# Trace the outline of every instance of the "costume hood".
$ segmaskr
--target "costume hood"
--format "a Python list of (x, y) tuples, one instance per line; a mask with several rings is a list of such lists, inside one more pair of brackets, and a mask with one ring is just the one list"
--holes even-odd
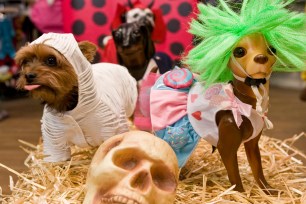
[(90, 62), (84, 56), (79, 48), (78, 43), (75, 39), (73, 35), (74, 34), (68, 33), (70, 34), (46, 33), (48, 34), (44, 34), (30, 44), (30, 45), (37, 44), (44, 44), (49, 46), (55, 49), (65, 56), (65, 57), (72, 65), (75, 70), (76, 74), (79, 75), (84, 72), (87, 68), (91, 66)]

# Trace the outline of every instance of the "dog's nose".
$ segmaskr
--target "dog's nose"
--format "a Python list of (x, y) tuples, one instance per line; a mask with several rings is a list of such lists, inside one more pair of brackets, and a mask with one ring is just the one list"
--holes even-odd
[(37, 74), (33, 73), (29, 73), (25, 74), (25, 77), (28, 83), (34, 82), (32, 81), (36, 78)]
[(260, 64), (264, 64), (268, 61), (268, 57), (262, 54), (258, 54), (260, 55), (256, 55), (254, 59), (255, 62)]

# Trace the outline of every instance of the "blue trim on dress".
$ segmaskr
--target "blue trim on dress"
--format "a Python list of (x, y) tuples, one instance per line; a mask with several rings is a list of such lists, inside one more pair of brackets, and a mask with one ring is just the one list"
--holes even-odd
[(168, 126), (164, 129), (155, 132), (156, 135), (167, 142), (172, 148), (174, 151), (177, 157), (179, 165), (180, 168), (184, 166), (189, 158), (196, 147), (200, 138), (200, 137), (195, 131), (191, 125), (191, 124), (188, 118), (188, 114), (170, 126)]
[[(200, 138), (200, 136), (196, 133), (191, 124), (189, 120), (188, 115), (186, 115), (173, 124), (161, 130), (155, 131), (155, 135), (166, 141), (173, 149), (177, 157), (180, 168), (184, 166), (189, 158), (196, 147)], [(188, 94), (192, 86), (196, 81), (194, 78), (191, 78), (192, 73), (187, 69), (187, 78), (189, 78), (184, 81), (192, 80), (193, 81), (191, 85), (182, 88), (176, 89), (168, 86), (164, 84), (164, 78), (166, 74), (171, 74), (174, 72), (179, 72), (180, 68), (177, 67), (171, 71), (159, 77), (152, 89), (157, 90), (170, 90), (175, 91), (184, 92)], [(186, 103), (187, 105), (187, 100)]]

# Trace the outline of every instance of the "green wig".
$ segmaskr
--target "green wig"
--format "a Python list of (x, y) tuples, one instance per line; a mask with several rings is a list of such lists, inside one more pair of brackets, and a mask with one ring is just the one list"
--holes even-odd
[(293, 2), (293, 0), (245, 0), (241, 5), (239, 14), (234, 11), (225, 0), (219, 0), (219, 6), (215, 7), (211, 5), (198, 4), (199, 13), (196, 19), (192, 20), (189, 32), (195, 36), (196, 40), (199, 44), (190, 50), (184, 61), (192, 71), (200, 74), (201, 80), (206, 81), (207, 86), (213, 83), (230, 81), (234, 78), (231, 71), (228, 67), (228, 63), (232, 54), (232, 51), (240, 39), (250, 34), (261, 33), (265, 38), (267, 42), (277, 50), (277, 60), (273, 68), (274, 71), (301, 71), (306, 69), (306, 28), (305, 24), (306, 20), (306, 15), (302, 13), (293, 12), (286, 9), (287, 5)]

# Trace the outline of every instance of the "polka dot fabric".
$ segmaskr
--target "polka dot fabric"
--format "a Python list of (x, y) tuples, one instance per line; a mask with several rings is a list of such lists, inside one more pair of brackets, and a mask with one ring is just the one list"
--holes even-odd
[[(104, 61), (101, 57), (103, 51), (102, 44), (104, 37), (111, 34), (110, 26), (115, 14), (116, 8), (118, 3), (122, 4), (126, 4), (128, 0), (68, 0), (63, 2), (63, 7), (64, 31), (67, 33), (73, 33), (77, 41), (88, 40), (98, 45), (99, 49), (94, 62)], [(156, 51), (166, 54), (174, 61), (179, 61), (183, 52), (190, 50), (192, 43), (192, 36), (187, 31), (189, 27), (188, 24), (193, 14), (193, 11), (196, 5), (197, 0), (177, 0), (173, 1), (155, 0), (153, 8), (161, 8), (167, 28), (167, 34), (165, 42), (156, 45)], [(150, 0), (144, 0), (142, 1), (145, 5), (149, 4)]]
[(166, 42), (162, 44), (157, 44), (155, 48), (159, 51), (165, 51), (173, 60), (177, 61), (181, 59), (181, 55), (185, 52), (189, 51), (192, 47), (192, 37), (187, 31), (189, 28), (189, 24), (191, 17), (193, 17), (197, 1), (193, 0), (186, 1), (188, 0), (165, 1), (161, 0), (154, 3), (162, 10), (164, 19), (167, 27), (168, 32), (167, 33)]

